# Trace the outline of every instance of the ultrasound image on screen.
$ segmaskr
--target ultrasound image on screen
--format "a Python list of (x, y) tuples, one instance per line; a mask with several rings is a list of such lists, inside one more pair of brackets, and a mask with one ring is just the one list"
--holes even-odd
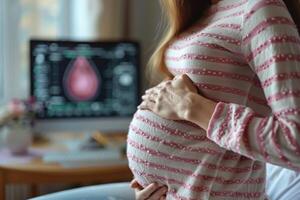
[(35, 40), (31, 42), (31, 94), (35, 97), (40, 109), (37, 115), (38, 118), (63, 118), (92, 117), (129, 116), (134, 113), (138, 104), (138, 97), (139, 83), (138, 78), (139, 56), (139, 48), (136, 42), (77, 42), (55, 41), (39, 41)]
[(86, 58), (82, 56), (79, 56), (69, 63), (69, 65), (64, 73), (63, 80), (63, 85), (65, 93), (68, 97), (74, 101), (90, 101), (97, 97), (100, 89), (101, 78), (99, 74), (98, 70), (96, 66), (91, 59), (91, 62)]

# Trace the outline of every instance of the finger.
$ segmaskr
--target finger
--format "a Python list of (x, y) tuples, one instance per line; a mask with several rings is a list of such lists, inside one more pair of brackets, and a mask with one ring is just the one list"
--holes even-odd
[(130, 187), (133, 187), (137, 182), (134, 178), (130, 183)]
[(198, 93), (199, 92), (197, 87), (193, 81), (188, 77), (185, 79), (184, 78), (187, 87), (188, 87), (191, 92)]
[(186, 74), (184, 74), (178, 77), (178, 79), (180, 79), (186, 82), (186, 83), (193, 84), (193, 82), (190, 77)]
[(144, 100), (148, 100), (153, 102), (157, 102), (156, 101), (158, 94), (156, 93), (148, 93), (150, 94), (146, 94), (142, 96), (143, 101)]
[(182, 78), (182, 81), (183, 79), (186, 83), (194, 86), (194, 83), (191, 79), (187, 74), (183, 74), (181, 78)]
[(153, 92), (162, 87), (162, 84), (163, 82), (159, 84), (158, 85), (146, 90), (145, 93), (146, 94), (152, 93)]
[(169, 85), (171, 85), (172, 81), (173, 80), (167, 80), (169, 81), (165, 81), (160, 84), (158, 88), (159, 89), (160, 89)]
[(132, 187), (130, 188), (137, 190), (135, 191), (140, 191), (144, 189), (143, 187), (138, 184), (136, 185), (135, 185)]
[(157, 93), (162, 89), (167, 87), (172, 84), (172, 80), (167, 80), (169, 81), (164, 81), (162, 82), (158, 85), (145, 91), (145, 94), (153, 93), (153, 92)]
[(189, 79), (189, 76), (186, 74), (182, 74), (175, 76), (174, 79)]
[(166, 195), (164, 195), (161, 197), (160, 198), (159, 200), (166, 200)]
[(183, 79), (182, 75), (178, 75), (177, 77), (176, 75), (172, 81), (172, 85), (174, 86), (180, 84), (183, 80)]
[(143, 101), (138, 107), (138, 109), (147, 109), (152, 110), (154, 107), (155, 103), (147, 100)]
[(170, 77), (172, 76), (168, 76), (164, 78), (164, 81), (172, 80), (174, 77), (175, 76)]
[(159, 84), (156, 86), (147, 90), (146, 89), (146, 93), (149, 93), (153, 91), (156, 91), (167, 86), (168, 84), (169, 86), (172, 82), (172, 80), (166, 80), (168, 81), (164, 81)]
[(157, 190), (158, 190), (159, 186), (155, 183), (153, 183), (149, 185), (141, 191), (139, 192), (138, 193), (137, 199), (141, 200), (144, 199), (148, 199), (151, 195), (151, 194)]
[(145, 94), (147, 94), (152, 93), (154, 89), (155, 88), (152, 88), (147, 90), (146, 89)]
[(179, 87), (177, 86), (181, 87), (184, 86), (182, 87), (187, 87), (190, 91), (198, 93), (198, 90), (195, 84), (194, 83), (187, 74), (183, 74), (183, 75), (176, 76), (176, 80), (174, 77), (174, 82), (173, 80), (172, 85), (175, 87)]
[(165, 186), (160, 188), (152, 194), (148, 199), (149, 200), (155, 200), (159, 199), (165, 195), (167, 191), (167, 189)]
[(180, 79), (178, 78), (182, 75), (178, 75), (174, 77), (173, 80), (175, 80)]
[(155, 105), (155, 103), (151, 101), (146, 100), (142, 102), (137, 108), (141, 110), (153, 110), (153, 109)]
[(157, 93), (157, 91), (158, 91), (162, 88), (164, 87), (162, 86), (157, 86), (154, 88), (152, 88), (145, 91), (145, 94)]
[(133, 179), (130, 184), (130, 187), (136, 189), (136, 188), (141, 190), (142, 189), (144, 188), (134, 179)]

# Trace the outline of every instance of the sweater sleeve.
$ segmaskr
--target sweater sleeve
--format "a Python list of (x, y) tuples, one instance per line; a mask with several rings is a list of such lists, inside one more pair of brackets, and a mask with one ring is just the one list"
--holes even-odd
[(300, 40), (298, 32), (294, 23), (285, 5), (282, 0), (259, 0), (255, 1), (249, 0), (245, 10), (245, 14), (243, 19), (242, 42), (241, 46), (243, 54), (249, 65), (255, 73), (264, 92), (265, 97), (272, 112), (271, 116), (263, 117), (259, 116), (254, 110), (248, 107), (230, 103), (219, 102), (216, 107), (208, 127), (207, 136), (220, 146), (238, 153), (253, 159), (271, 163), (295, 170), (300, 171), (300, 61)]

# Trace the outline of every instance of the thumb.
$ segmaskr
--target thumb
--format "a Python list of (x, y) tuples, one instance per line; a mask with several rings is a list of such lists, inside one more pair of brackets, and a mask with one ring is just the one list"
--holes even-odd
[(143, 187), (138, 183), (136, 179), (133, 179), (130, 184), (130, 187), (136, 189), (143, 189)]

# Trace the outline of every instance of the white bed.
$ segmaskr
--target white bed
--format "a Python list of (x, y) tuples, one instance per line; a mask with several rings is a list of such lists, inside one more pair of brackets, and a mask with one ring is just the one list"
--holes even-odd
[(268, 195), (270, 200), (300, 200), (300, 172), (297, 172), (277, 166), (269, 164), (267, 164), (267, 180), (266, 191)]
[[(32, 199), (33, 200), (100, 200), (134, 200), (134, 195), (133, 191), (129, 188), (129, 183), (116, 183), (114, 184), (107, 184), (80, 188), (56, 193)], [(269, 200), (300, 200), (300, 173), (286, 169), (276, 166), (268, 164), (267, 167), (267, 193), (269, 197)]]

